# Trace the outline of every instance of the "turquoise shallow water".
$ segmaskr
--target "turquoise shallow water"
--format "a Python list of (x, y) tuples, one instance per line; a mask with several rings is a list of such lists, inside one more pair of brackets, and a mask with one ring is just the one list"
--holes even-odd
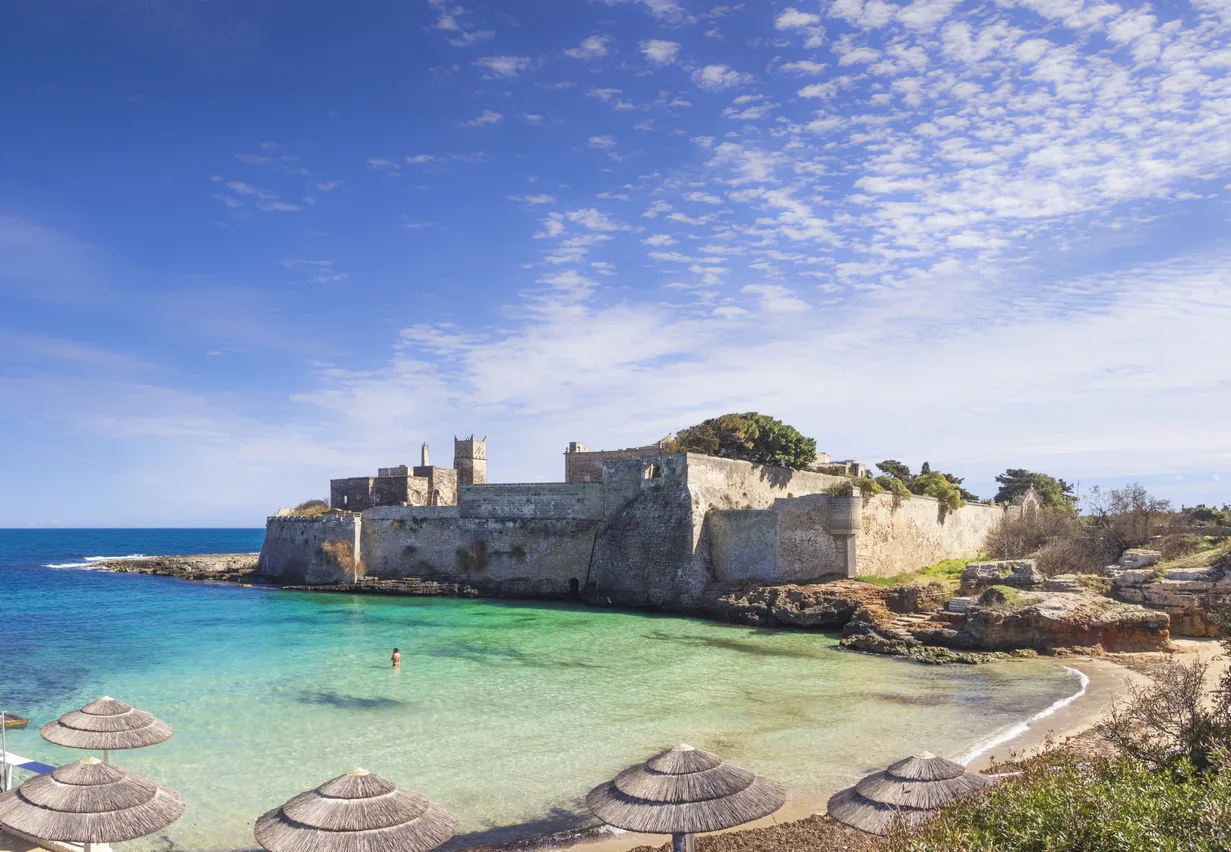
[[(0, 560), (0, 704), (42, 723), (105, 693), (147, 709), (176, 726), (174, 739), (157, 747), (114, 754), (115, 762), (173, 785), (190, 804), (184, 818), (166, 833), (183, 849), (250, 848), (252, 820), (294, 794), (359, 765), (430, 795), (460, 814), (463, 832), (484, 832), (502, 826), (562, 827), (572, 823), (587, 789), (654, 750), (682, 741), (707, 748), (781, 781), (793, 793), (833, 789), (901, 755), (924, 748), (954, 757), (1078, 690), (1078, 676), (1049, 662), (1023, 661), (983, 667), (929, 667), (837, 651), (836, 636), (750, 629), (679, 618), (531, 603), (332, 595), (202, 585), (152, 577), (30, 567)], [(84, 755), (43, 742), (34, 727), (10, 734), (8, 747), (28, 757), (61, 764)], [(391, 669), (387, 659), (394, 645), (404, 654), (400, 672)], [(129, 849), (163, 845), (152, 841), (126, 844)]]

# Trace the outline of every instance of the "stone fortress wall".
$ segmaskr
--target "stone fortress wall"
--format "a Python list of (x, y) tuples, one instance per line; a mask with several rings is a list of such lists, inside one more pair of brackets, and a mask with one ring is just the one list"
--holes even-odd
[[(592, 461), (582, 446), (573, 444), (566, 456), (566, 483), (505, 484), (459, 484), (455, 505), (391, 505), (310, 518), (270, 517), (261, 558), (262, 573), (287, 584), (325, 584), (418, 577), (468, 584), (484, 593), (507, 596), (580, 597), (626, 605), (689, 607), (712, 585), (745, 582), (804, 582), (828, 576), (893, 575), (949, 558), (978, 555), (983, 539), (1005, 512), (1001, 507), (969, 505), (946, 515), (932, 498), (848, 497), (825, 493), (846, 478), (685, 453), (662, 454), (657, 446), (606, 453)], [(601, 461), (599, 481), (593, 481), (594, 460)], [(338, 553), (354, 553), (350, 566)]]

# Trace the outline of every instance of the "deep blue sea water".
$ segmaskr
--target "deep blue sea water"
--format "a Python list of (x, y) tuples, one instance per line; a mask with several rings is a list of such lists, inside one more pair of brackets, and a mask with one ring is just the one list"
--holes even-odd
[[(182, 850), (251, 848), (253, 819), (293, 796), (359, 765), (422, 792), (453, 809), (472, 838), (489, 840), (500, 826), (568, 825), (590, 787), (659, 749), (684, 741), (721, 754), (784, 783), (792, 797), (831, 791), (906, 754), (925, 749), (958, 757), (1079, 690), (1081, 677), (1052, 662), (1024, 661), (984, 666), (925, 666), (839, 651), (834, 635), (749, 628), (660, 615), (528, 602), (385, 597), (285, 591), (90, 570), (92, 557), (255, 551), (261, 544), (261, 530), (0, 530), (0, 706), (29, 717), (34, 725), (8, 735), (11, 750), (57, 766), (85, 755), (42, 741), (36, 726), (107, 693), (151, 712), (175, 726), (175, 737), (159, 746), (113, 754), (113, 762), (169, 784), (184, 796), (189, 809), (165, 834)], [(158, 837), (125, 845), (129, 850), (166, 848)], [(391, 670), (388, 653), (397, 645), (403, 666)]]

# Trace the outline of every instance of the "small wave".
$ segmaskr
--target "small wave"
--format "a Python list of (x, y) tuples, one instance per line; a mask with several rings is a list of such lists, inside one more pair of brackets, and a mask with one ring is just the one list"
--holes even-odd
[(956, 762), (964, 765), (969, 763), (979, 756), (1004, 743), (1015, 738), (1028, 730), (1037, 722), (1052, 715), (1078, 699), (1085, 694), (1089, 683), (1089, 676), (1078, 670), (1065, 665), (1064, 670), (1077, 674), (1080, 680), (1080, 689), (1072, 695), (1058, 700), (1043, 710), (1026, 720), (978, 744), (970, 751), (960, 757), (956, 758)]
[(118, 561), (128, 561), (149, 558), (142, 554), (130, 554), (123, 556), (89, 556), (83, 557), (83, 562), (55, 563), (44, 564), (43, 567), (54, 569), (106, 570), (102, 563), (106, 563)]

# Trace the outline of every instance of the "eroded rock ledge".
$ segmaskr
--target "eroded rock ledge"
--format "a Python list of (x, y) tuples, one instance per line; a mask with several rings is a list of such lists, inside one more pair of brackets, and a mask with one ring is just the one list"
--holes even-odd
[(175, 577), (189, 580), (235, 582), (248, 583), (261, 581), (256, 572), (259, 553), (245, 554), (214, 554), (171, 556), (155, 556), (136, 559), (131, 558), (98, 563), (100, 566), (117, 573), (136, 573)]
[(712, 617), (737, 623), (843, 630), (842, 646), (853, 650), (910, 657), (927, 662), (979, 662), (988, 658), (976, 652), (1027, 652), (1051, 654), (1155, 651), (1170, 647), (1168, 614), (1084, 592), (1028, 592), (1010, 605), (993, 589), (962, 613), (943, 611), (944, 589), (936, 586), (898, 586), (884, 589), (848, 579), (824, 584), (765, 586), (714, 592), (703, 608)]

